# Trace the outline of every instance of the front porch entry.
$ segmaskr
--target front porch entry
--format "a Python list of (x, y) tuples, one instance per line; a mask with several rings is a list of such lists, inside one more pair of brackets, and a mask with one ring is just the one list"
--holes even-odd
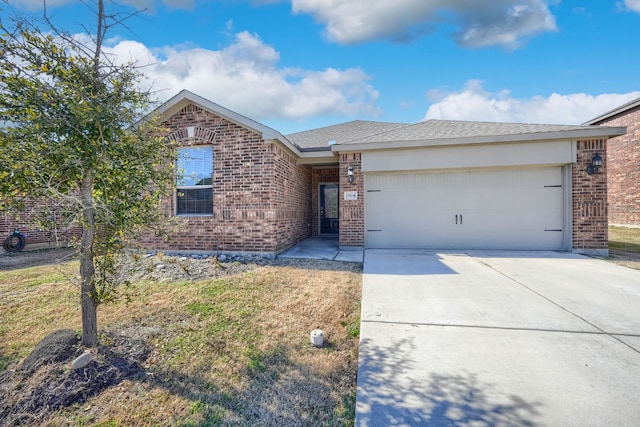
[(341, 250), (339, 246), (337, 236), (330, 236), (326, 237), (313, 237), (309, 238), (289, 249), (277, 255), (277, 259), (310, 259), (346, 262), (362, 263), (364, 258), (364, 250), (358, 249), (347, 249)]
[(324, 183), (319, 185), (319, 207), (318, 211), (319, 217), (319, 235), (339, 235), (339, 183)]

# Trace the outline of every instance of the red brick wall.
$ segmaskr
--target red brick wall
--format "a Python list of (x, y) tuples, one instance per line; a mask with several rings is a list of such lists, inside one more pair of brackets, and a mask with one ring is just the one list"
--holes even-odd
[[(339, 169), (337, 166), (332, 168), (315, 168), (312, 170), (311, 187), (311, 204), (312, 218), (311, 220), (312, 236), (319, 236), (319, 184), (324, 183), (339, 183)], [(340, 206), (344, 201), (340, 198), (339, 202)], [(340, 223), (340, 230), (342, 233), (342, 226)]]
[(274, 184), (273, 197), (273, 205), (276, 212), (276, 251), (280, 251), (288, 248), (311, 236), (312, 231), (311, 190), (311, 170), (308, 166), (298, 165), (295, 157), (276, 145), (271, 146), (275, 159), (273, 180)]
[[(184, 250), (274, 253), (299, 241), (310, 234), (310, 172), (308, 168), (296, 165), (294, 158), (277, 145), (265, 143), (260, 134), (247, 129), (194, 105), (189, 105), (168, 119), (163, 125), (169, 129), (173, 138), (183, 145), (195, 145), (210, 144), (213, 148), (213, 215), (175, 218), (177, 226), (172, 229), (167, 240), (147, 234), (140, 238), (144, 247), (163, 250)], [(163, 203), (166, 216), (174, 216), (174, 198)], [(189, 139), (185, 128), (195, 127), (194, 138)]]
[(607, 168), (609, 215), (609, 223), (614, 224), (640, 226), (640, 106), (631, 110), (598, 123), (602, 125), (613, 126), (627, 126), (627, 134), (610, 139), (607, 143), (608, 147), (605, 162)]
[[(364, 196), (364, 178), (361, 168), (361, 153), (347, 153), (345, 154), (340, 154), (340, 229), (339, 245), (347, 247), (364, 247)], [(344, 191), (358, 191), (358, 199), (348, 201), (344, 200)], [(347, 172), (350, 165), (353, 169), (354, 173), (354, 182), (349, 184)]]
[[(27, 235), (25, 250), (47, 247), (68, 246), (74, 237), (80, 236), (81, 230), (77, 227), (70, 227), (63, 222), (59, 217), (61, 211), (55, 208), (53, 202), (42, 201), (38, 201), (38, 203), (26, 202), (26, 206), (24, 211), (19, 213), (8, 213), (4, 212), (0, 214), (0, 243), (2, 243), (17, 227), (22, 233)], [(43, 216), (48, 219), (47, 224), (37, 223), (35, 219)], [(0, 253), (5, 252), (1, 245), (0, 245)]]
[(608, 248), (608, 219), (607, 196), (607, 172), (608, 166), (606, 160), (599, 173), (588, 175), (586, 169), (595, 153), (599, 153), (602, 158), (606, 159), (607, 144), (606, 140), (599, 140), (577, 141), (577, 162), (574, 166), (572, 174), (573, 218), (573, 249), (578, 252), (607, 254)]

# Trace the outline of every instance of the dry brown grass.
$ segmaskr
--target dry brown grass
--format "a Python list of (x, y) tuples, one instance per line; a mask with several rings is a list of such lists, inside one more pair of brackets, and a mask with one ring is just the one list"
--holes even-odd
[(640, 228), (621, 227), (609, 226), (609, 251), (610, 253), (609, 260), (617, 264), (640, 270)]
[(76, 274), (77, 269), (73, 262), (54, 267), (50, 266), (29, 268), (8, 272), (0, 272), (0, 317), (3, 321), (0, 325), (0, 368), (4, 367), (1, 360), (7, 361), (25, 357), (35, 346), (39, 341), (51, 331), (68, 327), (76, 322), (79, 315), (77, 291), (69, 284), (71, 278)]
[[(126, 336), (145, 341), (151, 350), (143, 365), (144, 373), (141, 377), (120, 382), (81, 403), (49, 415), (44, 424), (58, 425), (351, 425), (354, 416), (359, 318), (360, 282), (359, 267), (325, 262), (313, 262), (309, 264), (256, 266), (252, 271), (209, 280), (176, 282), (170, 281), (141, 282), (134, 286), (133, 301), (100, 307), (99, 324), (104, 331), (103, 342), (114, 336)], [(77, 269), (76, 262), (60, 265), (0, 272), (0, 314), (4, 322), (0, 330), (0, 360), (10, 368), (27, 355), (43, 337), (54, 330), (64, 328), (79, 329), (78, 291), (69, 281)], [(309, 332), (318, 326), (325, 331), (327, 346), (319, 349), (310, 345)]]

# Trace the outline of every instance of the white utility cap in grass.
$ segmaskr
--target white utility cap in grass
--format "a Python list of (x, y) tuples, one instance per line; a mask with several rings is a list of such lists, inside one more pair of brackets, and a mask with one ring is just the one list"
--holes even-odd
[(322, 330), (318, 329), (314, 329), (310, 334), (311, 343), (315, 346), (318, 347), (322, 347), (324, 338), (324, 333)]

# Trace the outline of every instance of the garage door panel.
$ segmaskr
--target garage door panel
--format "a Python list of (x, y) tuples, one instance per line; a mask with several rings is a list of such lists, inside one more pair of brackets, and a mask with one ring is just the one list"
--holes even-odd
[(563, 241), (563, 205), (562, 168), (519, 170), (478, 171), (440, 173), (366, 175), (365, 182), (367, 191), (365, 198), (365, 246), (374, 248), (492, 249), (561, 249)]

